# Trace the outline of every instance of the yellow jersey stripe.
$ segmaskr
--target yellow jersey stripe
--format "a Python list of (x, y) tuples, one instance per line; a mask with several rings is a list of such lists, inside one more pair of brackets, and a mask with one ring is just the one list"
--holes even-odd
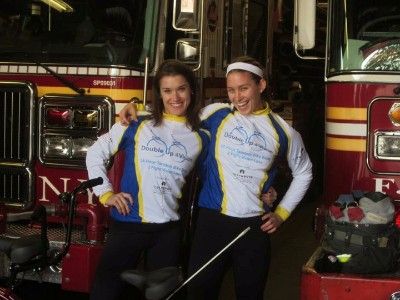
[[(143, 130), (144, 125), (147, 121), (143, 121), (139, 126), (135, 135), (135, 155), (134, 159), (136, 176), (137, 176), (138, 186), (140, 187), (142, 182), (142, 176), (139, 163), (139, 157), (138, 153), (139, 149), (138, 148), (139, 144), (139, 140), (138, 139), (140, 135), (140, 131)], [(146, 222), (144, 214), (145, 214), (144, 210), (144, 206), (143, 189), (139, 188), (138, 194), (138, 198), (137, 200), (139, 204), (139, 215), (142, 219), (142, 222)]]
[[(268, 174), (268, 172), (265, 172), (264, 176), (261, 181), (259, 185), (259, 197), (261, 197), (262, 190), (264, 185), (267, 181), (269, 177)], [(271, 124), (271, 127), (274, 128), (270, 119), (267, 114), (266, 116), (265, 114), (265, 119), (267, 123)], [(275, 140), (279, 140), (278, 134), (275, 129), (274, 132), (274, 136)], [(271, 169), (271, 165), (275, 162), (272, 160), (271, 161), (268, 168), (269, 171)], [(264, 205), (265, 204), (261, 201), (260, 201), (259, 206), (261, 209)], [(278, 147), (275, 147), (275, 151), (274, 155), (277, 155), (278, 151)]]
[(229, 119), (233, 117), (234, 116), (230, 114), (222, 121), (218, 129), (216, 137), (215, 150), (215, 156), (217, 163), (220, 178), (221, 182), (221, 188), (223, 193), (223, 197), (221, 205), (221, 212), (226, 214), (227, 208), (226, 185), (225, 179), (222, 166), (220, 159), (221, 158), (219, 146), (218, 148), (217, 145), (220, 145), (220, 140), (222, 132), (223, 127), (224, 128), (225, 124)]
[(114, 195), (114, 192), (110, 191), (107, 192), (103, 194), (99, 197), (99, 202), (104, 205), (105, 205), (109, 198)]
[(181, 116), (170, 114), (164, 112), (163, 114), (163, 118), (166, 118), (164, 119), (169, 120), (183, 123), (187, 122), (187, 118), (185, 116)]
[(281, 217), (284, 222), (290, 215), (290, 214), (286, 209), (281, 206), (278, 205), (274, 212), (279, 216)]

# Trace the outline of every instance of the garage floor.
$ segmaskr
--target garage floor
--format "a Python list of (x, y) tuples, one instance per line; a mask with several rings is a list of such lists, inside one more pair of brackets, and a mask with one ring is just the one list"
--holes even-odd
[[(298, 206), (293, 214), (271, 238), (272, 242), (272, 258), (268, 281), (264, 295), (264, 299), (269, 300), (293, 300), (300, 299), (300, 280), (301, 268), (317, 246), (317, 242), (314, 237), (312, 230), (312, 222), (315, 209), (315, 202), (306, 202)], [(228, 272), (223, 284), (220, 297), (221, 300), (231, 299), (235, 299), (233, 284), (233, 277), (232, 272)]]

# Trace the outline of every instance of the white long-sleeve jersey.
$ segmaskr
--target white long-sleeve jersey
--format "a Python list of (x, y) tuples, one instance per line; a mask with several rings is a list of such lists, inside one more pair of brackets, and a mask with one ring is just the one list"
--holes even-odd
[(111, 215), (115, 220), (130, 222), (138, 222), (161, 223), (179, 219), (178, 210), (178, 199), (182, 197), (181, 192), (186, 176), (192, 169), (196, 160), (208, 142), (208, 135), (202, 131), (196, 132), (187, 127), (186, 118), (164, 114), (162, 124), (158, 126), (153, 126), (153, 120), (139, 118), (138, 122), (132, 122), (127, 128), (118, 123), (113, 125), (109, 132), (101, 136), (88, 150), (86, 161), (89, 178), (102, 177), (104, 181), (102, 185), (94, 187), (94, 193), (99, 196), (115, 191), (107, 176), (106, 165), (107, 160), (118, 151), (125, 151), (125, 156), (123, 175), (121, 181), (120, 191), (130, 193), (134, 201), (127, 216), (120, 215), (114, 206), (111, 210)]
[(278, 157), (286, 158), (292, 173), (293, 179), (286, 193), (275, 211), (285, 220), (301, 200), (306, 192), (312, 179), (312, 165), (304, 146), (300, 134), (287, 124), (283, 119), (268, 108), (255, 112), (249, 115), (242, 115), (225, 104), (214, 104), (206, 106), (202, 113), (202, 126), (211, 133), (211, 140), (203, 173), (204, 182), (200, 195), (199, 206), (216, 210), (224, 214), (235, 217), (251, 217), (264, 214), (267, 209), (260, 199), (261, 193), (266, 192), (273, 183), (274, 175), (276, 171), (276, 161)]

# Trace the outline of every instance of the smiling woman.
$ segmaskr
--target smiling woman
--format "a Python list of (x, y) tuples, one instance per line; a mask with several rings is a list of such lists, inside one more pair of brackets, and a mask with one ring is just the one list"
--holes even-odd
[[(93, 190), (103, 205), (111, 207), (111, 228), (95, 278), (91, 299), (118, 299), (124, 286), (119, 276), (122, 271), (136, 268), (141, 254), (146, 251), (146, 265), (149, 270), (179, 265), (181, 231), (178, 199), (181, 197), (185, 178), (194, 166), (197, 159), (204, 160), (205, 153), (201, 151), (208, 145), (208, 137), (203, 131), (199, 131), (198, 106), (195, 95), (191, 92), (196, 90), (194, 74), (188, 67), (176, 61), (165, 61), (156, 73), (153, 86), (154, 92), (151, 115), (131, 122), (128, 127), (116, 123), (108, 133), (100, 137), (96, 143), (89, 149), (86, 159), (89, 178), (101, 176), (105, 183)], [(117, 151), (122, 151), (126, 154), (120, 187), (115, 190), (107, 176), (107, 172), (105, 162)]]
[(169, 113), (172, 115), (181, 116), (186, 115), (187, 121), (193, 129), (197, 130), (200, 125), (199, 113), (200, 109), (200, 105), (197, 101), (196, 94), (196, 79), (192, 70), (187, 66), (174, 60), (166, 60), (160, 67), (154, 78), (153, 87), (154, 98), (151, 113), (156, 125), (160, 124), (163, 113)]
[(232, 71), (227, 77), (227, 87), (228, 95), (232, 103), (239, 112), (244, 115), (247, 115), (264, 107), (264, 104), (261, 98), (261, 92), (265, 89), (266, 85), (265, 79), (261, 79), (258, 83), (253, 80), (251, 73), (247, 72), (239, 71)]
[(184, 77), (180, 75), (164, 77), (160, 80), (160, 86), (161, 94), (163, 101), (164, 109), (165, 113), (174, 115), (179, 116), (184, 116), (189, 105), (191, 100), (191, 90), (188, 83)]
[[(200, 208), (191, 250), (188, 274), (193, 274), (216, 253), (221, 249), (239, 232), (248, 226), (252, 228), (233, 248), (231, 252), (209, 266), (189, 284), (188, 299), (217, 299), (224, 272), (233, 264), (235, 281), (236, 299), (262, 299), (270, 261), (270, 241), (269, 234), (275, 232), (288, 217), (303, 197), (312, 179), (311, 164), (299, 134), (269, 108), (265, 101), (264, 94), (267, 85), (262, 66), (255, 60), (250, 57), (240, 57), (227, 67), (227, 87), (229, 99), (235, 108), (219, 104), (208, 105), (204, 110), (202, 116), (202, 127), (211, 132), (210, 148), (205, 163), (205, 174), (199, 197)], [(261, 203), (262, 195), (269, 190), (273, 182), (278, 159), (286, 159), (294, 177), (288, 190), (274, 212), (267, 203)]]

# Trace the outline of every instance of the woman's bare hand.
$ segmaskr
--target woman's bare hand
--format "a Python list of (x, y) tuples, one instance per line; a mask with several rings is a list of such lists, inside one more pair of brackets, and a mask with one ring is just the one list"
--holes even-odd
[(122, 124), (127, 126), (132, 120), (137, 121), (137, 111), (136, 107), (134, 103), (127, 103), (121, 110), (119, 113), (119, 115), (121, 123)]
[(105, 204), (108, 206), (113, 206), (117, 209), (120, 214), (125, 215), (129, 214), (130, 210), (130, 209), (129, 205), (133, 205), (133, 200), (131, 195), (127, 193), (120, 192), (111, 196), (106, 202)]
[(282, 218), (278, 215), (272, 212), (269, 212), (262, 216), (263, 223), (261, 226), (261, 230), (270, 234), (276, 231), (280, 226), (283, 222)]

